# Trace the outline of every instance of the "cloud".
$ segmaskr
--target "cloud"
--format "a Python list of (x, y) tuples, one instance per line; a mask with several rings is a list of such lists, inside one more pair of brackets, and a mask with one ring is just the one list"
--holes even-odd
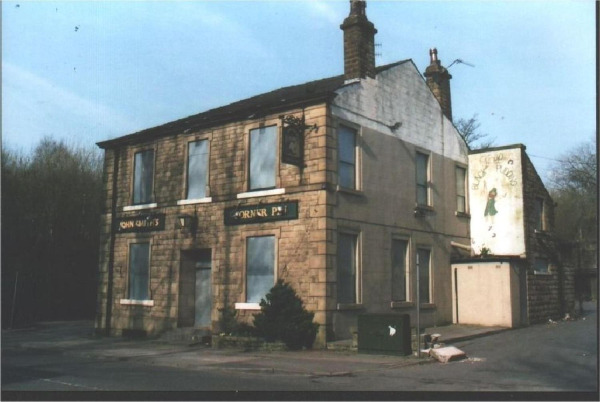
[(311, 13), (315, 16), (325, 19), (329, 23), (338, 24), (342, 21), (344, 17), (335, 9), (328, 2), (320, 0), (309, 0), (304, 3), (308, 8)]
[(17, 137), (26, 136), (30, 139), (47, 135), (53, 135), (61, 137), (73, 135), (94, 140), (104, 139), (109, 135), (119, 134), (135, 130), (131, 119), (106, 106), (82, 96), (4, 60), (2, 64), (3, 132), (14, 141), (24, 142)]

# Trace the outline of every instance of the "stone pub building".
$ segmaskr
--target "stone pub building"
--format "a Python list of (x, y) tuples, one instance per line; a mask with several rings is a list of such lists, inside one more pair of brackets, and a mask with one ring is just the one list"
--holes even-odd
[(223, 307), (238, 310), (238, 319), (251, 323), (262, 299), (279, 277), (293, 286), (319, 325), (315, 347), (324, 347), (327, 341), (347, 339), (359, 313), (410, 314), (413, 323), (416, 303), (420, 303), (422, 327), (453, 322), (451, 259), (460, 247), (470, 246), (470, 222), (467, 180), (468, 149), (451, 121), (450, 75), (438, 60), (435, 48), (430, 51), (430, 64), (423, 77), (410, 59), (376, 68), (374, 50), (375, 27), (366, 17), (366, 2), (352, 0), (348, 17), (341, 24), (344, 36), (344, 74), (280, 89), (98, 144), (104, 151), (104, 195), (97, 329), (115, 335), (130, 333), (153, 335), (176, 328), (195, 327), (217, 332)]

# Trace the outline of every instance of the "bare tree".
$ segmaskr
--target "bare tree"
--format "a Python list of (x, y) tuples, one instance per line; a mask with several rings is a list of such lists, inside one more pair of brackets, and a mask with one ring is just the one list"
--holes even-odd
[(495, 138), (484, 140), (482, 140), (489, 136), (487, 133), (481, 133), (479, 130), (481, 124), (478, 120), (478, 114), (474, 114), (470, 119), (466, 120), (461, 118), (454, 123), (461, 136), (462, 136), (470, 150), (483, 149), (491, 148), (494, 144)]
[(591, 296), (591, 273), (590, 269), (597, 268), (598, 221), (597, 210), (598, 205), (597, 194), (598, 185), (597, 178), (597, 163), (596, 142), (592, 139), (569, 150), (557, 160), (551, 171), (549, 184), (551, 195), (556, 203), (555, 214), (555, 232), (560, 240), (563, 260), (577, 268), (575, 280), (575, 291), (579, 304), (580, 311), (582, 311), (582, 301)]

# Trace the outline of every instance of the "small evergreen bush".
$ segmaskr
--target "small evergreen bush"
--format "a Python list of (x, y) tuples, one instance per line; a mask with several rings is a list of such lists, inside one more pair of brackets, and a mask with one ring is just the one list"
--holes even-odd
[(280, 279), (266, 296), (266, 300), (262, 299), (260, 304), (261, 308), (261, 312), (254, 317), (254, 325), (256, 329), (257, 335), (264, 337), (267, 342), (280, 341), (284, 342), (289, 349), (294, 350), (302, 349), (302, 347), (311, 348), (316, 337), (318, 325), (313, 322), (314, 313), (307, 311), (303, 306), (302, 300), (299, 298), (293, 288)]

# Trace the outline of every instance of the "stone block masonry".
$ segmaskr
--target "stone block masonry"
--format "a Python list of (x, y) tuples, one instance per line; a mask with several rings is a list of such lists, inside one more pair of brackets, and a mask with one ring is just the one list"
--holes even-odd
[[(211, 328), (217, 332), (223, 306), (234, 308), (235, 303), (246, 303), (246, 242), (248, 237), (269, 235), (276, 237), (276, 263), (275, 278), (281, 278), (292, 285), (308, 309), (314, 311), (325, 310), (326, 284), (327, 279), (325, 254), (332, 236), (323, 224), (327, 211), (326, 181), (327, 153), (327, 108), (323, 105), (304, 109), (307, 125), (317, 125), (317, 130), (305, 135), (305, 166), (301, 168), (280, 163), (277, 149), (276, 188), (284, 189), (285, 193), (238, 199), (237, 194), (248, 192), (248, 136), (251, 129), (263, 126), (282, 125), (278, 115), (266, 116), (262, 119), (237, 122), (198, 132), (182, 133), (147, 142), (123, 147), (119, 150), (118, 171), (116, 177), (114, 170), (115, 149), (106, 149), (104, 165), (104, 201), (98, 301), (98, 329), (104, 328), (107, 299), (113, 192), (113, 179), (117, 179), (116, 194), (116, 218), (129, 217), (141, 214), (165, 214), (165, 229), (160, 231), (115, 234), (113, 272), (111, 333), (119, 334), (124, 330), (142, 330), (151, 335), (180, 326), (179, 310), (185, 308), (180, 287), (182, 250), (211, 249), (212, 299)], [(187, 143), (201, 139), (209, 140), (210, 157), (206, 196), (212, 201), (178, 206), (177, 201), (185, 199)], [(298, 201), (298, 219), (230, 226), (224, 224), (224, 209), (290, 201)], [(157, 207), (138, 211), (123, 211), (132, 201), (133, 162), (135, 153), (147, 149), (155, 149), (153, 200)], [(121, 300), (128, 299), (130, 275), (129, 256), (130, 245), (137, 242), (150, 242), (149, 297), (151, 304), (122, 304)], [(178, 219), (180, 215), (195, 216), (198, 223), (195, 232), (179, 228)], [(325, 345), (325, 314), (316, 314), (316, 320), (321, 326), (316, 347)], [(238, 319), (250, 323), (257, 310), (238, 310)], [(301, 116), (303, 110), (290, 110), (287, 114)]]

